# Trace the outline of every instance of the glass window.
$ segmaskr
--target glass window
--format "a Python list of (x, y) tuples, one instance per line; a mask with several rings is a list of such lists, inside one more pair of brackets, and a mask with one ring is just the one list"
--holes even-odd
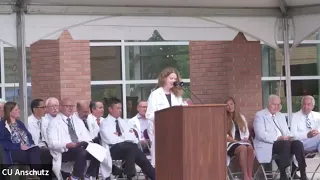
[[(133, 103), (136, 103), (141, 100), (148, 100), (148, 98), (151, 92), (156, 89), (156, 84), (129, 84), (131, 85), (127, 85), (126, 89), (128, 98), (129, 97), (136, 99), (136, 102)], [(185, 90), (183, 96), (183, 98), (190, 98), (190, 90), (189, 92), (190, 83), (185, 83)]]
[[(5, 100), (8, 101), (13, 101), (19, 103), (17, 104), (21, 104), (18, 102), (20, 102), (20, 98), (19, 87), (6, 87), (5, 90)], [(32, 99), (32, 90), (31, 86), (28, 86), (27, 89), (27, 96), (28, 110), (28, 114), (32, 114), (31, 113), (30, 107), (29, 109)]]
[(91, 80), (94, 81), (118, 80), (122, 80), (121, 72), (121, 47), (119, 46), (115, 46), (97, 47), (94, 46), (90, 47), (90, 54), (91, 62), (90, 60), (91, 68)]
[[(319, 100), (320, 102), (319, 95), (319, 90), (318, 83), (319, 85), (319, 80), (293, 80), (291, 81), (292, 93), (292, 112), (296, 112), (300, 110), (301, 108), (301, 100), (302, 96), (307, 95), (311, 95), (315, 98), (315, 102), (316, 101), (314, 110), (319, 112)], [(279, 86), (280, 82), (278, 81), (264, 81), (262, 82), (263, 90), (263, 101), (265, 108), (267, 104), (267, 99), (270, 94), (278, 94), (279, 92)], [(286, 113), (287, 112), (286, 91), (286, 86), (285, 81), (282, 81), (281, 86), (280, 93), (282, 104), (282, 112)]]
[[(5, 82), (8, 83), (12, 83), (19, 82), (19, 78), (17, 66), (18, 66), (17, 53), (15, 48), (11, 47), (4, 47), (4, 59), (5, 77)], [(31, 82), (31, 74), (30, 70), (31, 66), (30, 63), (30, 48), (26, 48), (26, 52), (27, 76), (27, 82)]]
[[(292, 49), (290, 57), (290, 62), (291, 76), (318, 76), (320, 72), (320, 44), (301, 44), (297, 47)], [(283, 57), (282, 49), (278, 50), (274, 50), (274, 49), (266, 45), (262, 45), (262, 75), (266, 77), (269, 76), (280, 76), (281, 74), (285, 77), (284, 55)]]
[(126, 80), (145, 80), (156, 79), (161, 71), (165, 68), (170, 66), (171, 67), (177, 68), (183, 78), (188, 79), (190, 78), (189, 61), (189, 46), (178, 46), (167, 45), (163, 46), (130, 46), (125, 48), (126, 62)]
[(168, 42), (177, 41), (175, 40), (167, 40), (163, 39), (163, 38), (159, 32), (160, 31), (155, 30), (151, 36), (148, 40), (127, 40), (124, 42), (161, 42), (165, 41)]
[(262, 81), (263, 100), (263, 107), (265, 108), (267, 107), (268, 99), (269, 95), (274, 94), (275, 94), (279, 95), (279, 91), (280, 91), (280, 96), (281, 100), (282, 108), (281, 112), (286, 113), (287, 111), (287, 103), (286, 94), (284, 86), (285, 86), (284, 81), (281, 81), (281, 88), (280, 85), (280, 81)]
[[(112, 97), (116, 97), (121, 100), (122, 100), (122, 85), (92, 85), (91, 88), (91, 98), (92, 100), (101, 101), (105, 104), (107, 103), (108, 98)], [(105, 106), (105, 116), (107, 116), (108, 112), (107, 108)]]
[(90, 42), (121, 42), (121, 40), (90, 40)]
[[(130, 118), (134, 117), (137, 113), (137, 106), (139, 101), (141, 100), (145, 100), (147, 101), (149, 96), (152, 91), (156, 89), (156, 84), (131, 84), (126, 86), (127, 98), (127, 117)], [(185, 83), (185, 91), (183, 97), (186, 98), (190, 98), (190, 93), (189, 89), (190, 85), (189, 83)]]

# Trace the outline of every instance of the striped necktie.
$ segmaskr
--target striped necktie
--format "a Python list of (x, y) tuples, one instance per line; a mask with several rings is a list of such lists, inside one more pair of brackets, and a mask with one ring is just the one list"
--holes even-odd
[(311, 130), (311, 122), (307, 114), (306, 116), (306, 124), (307, 128), (310, 128)]

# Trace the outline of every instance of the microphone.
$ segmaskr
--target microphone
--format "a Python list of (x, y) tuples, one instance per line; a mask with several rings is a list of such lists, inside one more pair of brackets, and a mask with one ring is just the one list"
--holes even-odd
[(180, 86), (180, 87), (184, 87), (184, 82), (179, 82), (175, 81), (173, 84), (175, 87)]
[[(185, 86), (184, 82), (180, 81), (182, 82), (178, 82), (176, 80), (173, 84), (176, 88), (178, 86), (182, 87), (183, 90), (186, 94), (186, 90), (187, 88), (189, 92), (202, 104), (203, 104), (201, 100), (188, 88)], [(190, 98), (193, 103), (195, 104), (192, 99), (190, 95), (189, 96)]]

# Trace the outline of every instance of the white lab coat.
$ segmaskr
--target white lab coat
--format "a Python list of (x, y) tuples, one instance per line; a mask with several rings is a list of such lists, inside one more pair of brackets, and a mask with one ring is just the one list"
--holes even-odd
[[(64, 163), (64, 167), (62, 167), (62, 153), (68, 151), (67, 147), (66, 149), (66, 144), (71, 143), (70, 138), (66, 138), (66, 137), (70, 137), (68, 130), (68, 125), (67, 127), (66, 123), (63, 121), (61, 113), (60, 115), (59, 113), (55, 119), (50, 121), (47, 129), (47, 133), (48, 141), (47, 141), (51, 155), (53, 156), (53, 165), (52, 169), (58, 179), (58, 180), (62, 180), (61, 169), (63, 168), (64, 172), (66, 169), (71, 170), (67, 172), (71, 172), (72, 167), (72, 163)], [(85, 141), (87, 142), (91, 141), (90, 135), (86, 129), (84, 123), (77, 118), (76, 119), (73, 115), (72, 117), (73, 123), (76, 133), (78, 137), (79, 141)]]
[[(86, 128), (83, 121), (78, 115), (78, 113), (74, 113), (73, 117), (83, 124), (84, 127), (84, 131), (85, 129), (89, 135), (90, 133), (90, 141), (98, 136), (99, 131), (100, 129), (96, 121), (96, 118), (92, 115), (90, 114), (87, 119), (87, 125), (88, 123), (89, 132)], [(101, 162), (100, 167), (100, 169), (103, 179), (105, 179), (111, 175), (112, 171), (112, 160), (108, 145), (100, 145), (107, 149), (107, 153), (105, 158), (103, 162)], [(100, 122), (102, 122), (103, 117), (99, 118), (101, 119)]]
[(105, 145), (112, 145), (120, 143), (126, 141), (130, 141), (137, 144), (138, 143), (138, 139), (136, 137), (131, 125), (125, 120), (118, 118), (119, 124), (122, 132), (122, 136), (118, 137), (120, 136), (115, 135), (116, 129), (116, 125), (115, 121), (116, 119), (110, 115), (108, 115), (100, 125), (100, 134), (102, 142)]
[[(307, 134), (311, 129), (307, 128), (306, 123), (306, 115), (303, 114), (302, 110), (299, 111), (295, 113), (294, 113), (292, 117), (290, 129), (293, 136), (302, 141), (303, 140), (308, 139)], [(310, 120), (312, 129), (315, 129), (320, 130), (320, 126), (319, 128), (320, 122), (319, 124), (320, 118), (320, 113), (312, 111), (308, 116)]]
[[(155, 112), (170, 107), (169, 103), (162, 87), (160, 87), (153, 91), (150, 95), (148, 99), (148, 106), (147, 108), (146, 117), (149, 121), (148, 130), (148, 134), (151, 141), (152, 142), (151, 147), (151, 155), (152, 159), (151, 163), (154, 167), (155, 165), (155, 147), (154, 128)], [(171, 105), (174, 106), (185, 105), (187, 104), (183, 103), (182, 97), (178, 97), (171, 93)]]
[[(28, 117), (28, 121), (27, 128), (30, 133), (35, 144), (36, 145), (40, 147), (42, 147), (46, 146), (45, 141), (46, 130), (43, 127), (42, 122), (41, 123), (41, 129), (38, 125), (38, 123), (40, 120), (36, 119), (34, 115), (33, 114)], [(40, 138), (40, 130), (42, 135), (41, 141)], [(43, 117), (41, 120), (41, 121), (43, 121)]]
[[(246, 127), (246, 131), (244, 132), (240, 130), (240, 136), (241, 140), (246, 139), (244, 138), (249, 139), (249, 131), (246, 119), (245, 118), (242, 114), (241, 116), (244, 121), (245, 121)], [(232, 137), (235, 137), (235, 132), (236, 128), (235, 130), (235, 125), (233, 122), (233, 126), (231, 130)], [(230, 158), (227, 154), (227, 164), (228, 166), (230, 162)], [(227, 142), (227, 151), (229, 150), (228, 146), (230, 142)]]
[(136, 130), (139, 136), (139, 140), (143, 140), (144, 138), (143, 134), (144, 132), (147, 128), (149, 124), (148, 119), (141, 119), (141, 120), (140, 122), (140, 118), (143, 118), (138, 114), (132, 118), (128, 120), (129, 124)]
[[(96, 136), (97, 137), (98, 134), (100, 130), (100, 128), (96, 121), (97, 118), (94, 115), (90, 114), (89, 113), (87, 120), (87, 122), (89, 130), (90, 135), (93, 140)], [(102, 122), (104, 118), (102, 116), (100, 119), (100, 123)]]
[(41, 123), (42, 129), (42, 135), (45, 142), (47, 143), (48, 141), (47, 129), (49, 125), (49, 122), (55, 120), (56, 118), (60, 118), (60, 117), (58, 114), (56, 117), (52, 117), (51, 115), (47, 113), (42, 119), (42, 125)]

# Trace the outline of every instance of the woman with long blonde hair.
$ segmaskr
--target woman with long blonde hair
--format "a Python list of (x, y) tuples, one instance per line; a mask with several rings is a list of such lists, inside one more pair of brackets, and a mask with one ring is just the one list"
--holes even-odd
[(175, 68), (169, 67), (162, 70), (163, 71), (159, 73), (158, 80), (157, 89), (153, 91), (150, 95), (148, 99), (148, 105), (146, 115), (146, 117), (149, 121), (148, 130), (148, 134), (152, 144), (151, 149), (152, 165), (155, 166), (155, 152), (154, 131), (154, 125), (155, 111), (156, 111), (167, 108), (172, 106), (176, 106), (183, 105), (182, 96), (183, 89), (179, 86), (177, 86), (177, 82), (181, 82), (181, 78), (179, 73)]
[(246, 120), (244, 116), (240, 114), (235, 105), (235, 101), (233, 97), (228, 97), (224, 102), (227, 106), (227, 154), (229, 157), (238, 156), (239, 160), (239, 164), (243, 175), (243, 180), (253, 180), (252, 175), (254, 160), (255, 156), (254, 154), (254, 150), (250, 143), (249, 139), (249, 132)]

